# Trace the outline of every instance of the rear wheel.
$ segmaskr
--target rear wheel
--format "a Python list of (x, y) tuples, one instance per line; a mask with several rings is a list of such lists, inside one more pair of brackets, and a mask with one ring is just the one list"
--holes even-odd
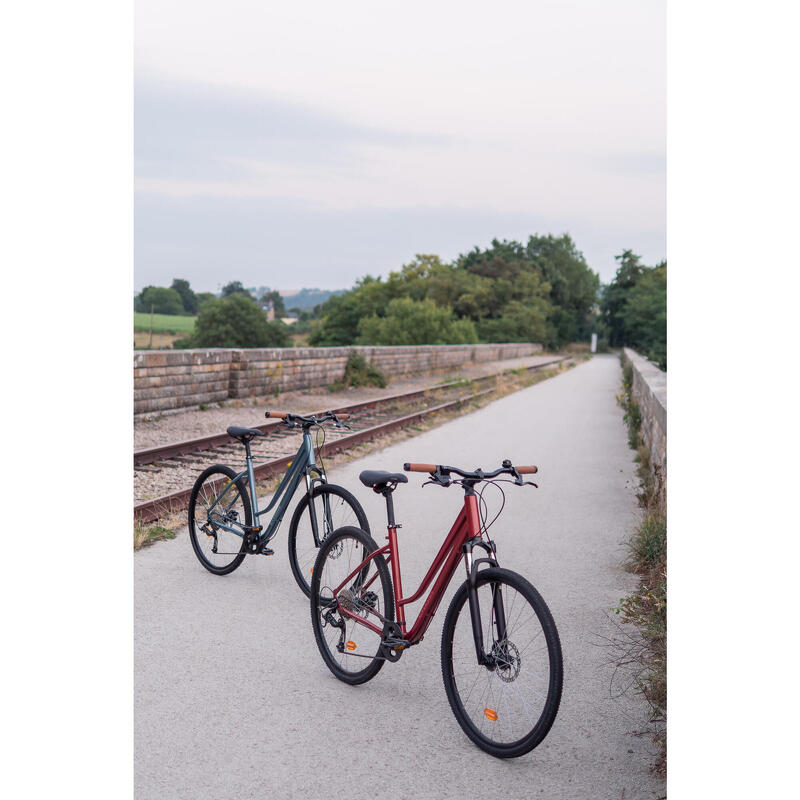
[[(467, 736), (483, 750), (497, 757), (517, 757), (535, 748), (549, 732), (559, 708), (563, 679), (561, 647), (555, 623), (542, 597), (526, 579), (512, 571), (492, 567), (479, 572), (476, 583), (484, 650), (491, 662), (489, 666), (478, 665), (473, 635), (467, 581), (460, 587), (453, 598), (443, 625), (441, 656), (444, 685), (453, 713)], [(501, 633), (503, 616), (505, 620), (505, 632)]]
[(246, 547), (244, 538), (221, 527), (220, 522), (235, 528), (245, 525), (252, 526), (252, 514), (245, 482), (242, 477), (233, 484), (236, 474), (232, 468), (218, 464), (207, 468), (198, 478), (191, 492), (188, 511), (188, 524), (191, 543), (200, 563), (213, 574), (222, 575), (230, 573), (242, 563), (246, 554)]
[[(339, 528), (349, 526), (360, 528), (369, 534), (369, 528), (366, 515), (358, 500), (347, 490), (337, 485), (325, 483), (315, 486), (312, 495), (320, 542)], [(288, 549), (290, 566), (296, 581), (306, 596), (310, 596), (310, 586), (312, 571), (319, 550), (314, 539), (311, 520), (309, 495), (305, 494), (297, 505), (291, 520), (288, 536)]]
[(374, 677), (385, 663), (380, 653), (381, 636), (342, 611), (341, 606), (382, 629), (384, 620), (393, 621), (393, 594), (389, 572), (383, 557), (379, 556), (369, 562), (338, 594), (338, 601), (332, 593), (368, 555), (379, 548), (366, 532), (354, 527), (346, 527), (337, 531), (323, 542), (315, 563), (311, 583), (311, 609), (312, 625), (319, 650), (327, 666), (337, 678), (352, 685), (364, 683)]

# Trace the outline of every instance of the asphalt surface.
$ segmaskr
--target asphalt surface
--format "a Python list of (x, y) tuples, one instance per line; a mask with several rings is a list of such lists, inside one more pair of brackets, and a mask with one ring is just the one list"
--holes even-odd
[[(329, 479), (350, 488), (365, 506), (376, 542), (384, 542), (385, 502), (357, 481), (364, 468), (400, 470), (404, 461), (446, 463), (467, 468), (496, 468), (504, 458), (539, 465), (538, 488), (506, 486), (506, 510), (490, 532), (497, 544), (500, 564), (526, 576), (543, 594), (559, 627), (565, 663), (564, 691), (558, 717), (546, 740), (530, 754), (514, 760), (497, 760), (477, 749), (462, 732), (450, 710), (442, 683), (439, 652), (442, 620), (462, 572), (457, 573), (422, 644), (360, 687), (347, 686), (332, 677), (319, 655), (311, 629), (309, 603), (294, 583), (286, 557), (287, 519), (274, 542), (274, 557), (249, 557), (237, 571), (223, 578), (210, 574), (196, 561), (185, 528), (174, 540), (157, 544), (135, 554), (135, 777), (137, 798), (381, 798), (385, 797), (652, 798), (663, 794), (664, 784), (649, 772), (655, 751), (644, 731), (648, 712), (641, 698), (616, 695), (626, 676), (615, 672), (607, 643), (618, 628), (612, 609), (636, 583), (622, 568), (623, 542), (637, 521), (633, 456), (615, 397), (622, 376), (617, 358), (599, 355), (576, 368), (425, 433), (330, 472)], [(405, 593), (417, 587), (460, 507), (463, 495), (458, 488), (420, 487), (423, 476), (413, 475), (394, 492)]]

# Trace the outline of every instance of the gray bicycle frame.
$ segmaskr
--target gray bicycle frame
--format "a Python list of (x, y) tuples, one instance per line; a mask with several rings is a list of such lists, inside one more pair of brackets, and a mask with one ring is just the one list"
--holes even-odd
[[(305, 478), (306, 490), (310, 502), (314, 484), (327, 482), (324, 470), (316, 464), (312, 436), (309, 430), (303, 430), (303, 441), (268, 506), (261, 510), (258, 510), (253, 462), (249, 442), (245, 442), (246, 456), (246, 468), (231, 480), (220, 495), (208, 509), (208, 516), (235, 484), (242, 478), (246, 478), (249, 490), (252, 516), (255, 526), (261, 528), (258, 524), (259, 517), (277, 507), (265, 530), (259, 533), (259, 542), (263, 544), (269, 542), (276, 534), (290, 502), (301, 480)], [(314, 503), (308, 502), (313, 534), (316, 546), (321, 544)], [(221, 521), (215, 520), (214, 525), (242, 537), (245, 535), (243, 531)], [(325, 503), (325, 512), (329, 526), (332, 526), (329, 504)], [(318, 477), (312, 477), (312, 473), (316, 473)]]

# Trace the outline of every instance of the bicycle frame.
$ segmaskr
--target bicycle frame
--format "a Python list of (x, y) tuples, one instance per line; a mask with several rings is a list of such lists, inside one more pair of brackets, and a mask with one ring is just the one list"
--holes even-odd
[[(315, 483), (325, 483), (327, 479), (323, 469), (316, 464), (312, 436), (310, 431), (304, 430), (302, 443), (282, 479), (270, 503), (262, 510), (258, 509), (254, 468), (249, 442), (245, 442), (246, 454), (246, 468), (232, 479), (208, 510), (209, 514), (223, 499), (230, 490), (240, 479), (245, 478), (249, 489), (252, 518), (259, 533), (258, 542), (265, 545), (276, 535), (286, 511), (301, 480), (305, 479), (306, 491), (310, 498)], [(320, 546), (316, 510), (313, 503), (308, 502), (313, 534), (316, 546)], [(214, 525), (243, 538), (245, 534), (244, 525), (238, 528), (221, 521), (215, 521)], [(257, 522), (261, 516), (270, 512), (275, 507), (275, 512), (264, 530)], [(330, 509), (326, 507), (326, 514), (330, 515)], [(315, 472), (318, 477), (311, 477)]]
[[(416, 592), (407, 598), (403, 596), (397, 537), (397, 526), (394, 520), (391, 496), (387, 494), (387, 504), (389, 509), (388, 544), (373, 552), (358, 565), (333, 591), (334, 597), (375, 558), (386, 556), (391, 569), (395, 601), (395, 620), (401, 627), (409, 646), (420, 643), (427, 630), (462, 557), (467, 558), (467, 574), (471, 584), (470, 601), (477, 655), (481, 664), (485, 659), (474, 580), (478, 562), (472, 562), (472, 548), (478, 544), (492, 553), (492, 558), (478, 560), (495, 562), (492, 551), (480, 537), (481, 527), (477, 501), (474, 491), (468, 491), (464, 499), (464, 504), (440, 549)], [(405, 606), (418, 600), (436, 578), (435, 582), (410, 630), (405, 619)], [(358, 614), (340, 606), (339, 611), (382, 636), (384, 630)], [(499, 632), (502, 638), (505, 631), (505, 625), (501, 598), (497, 597), (495, 603)], [(378, 577), (377, 569), (375, 574), (361, 589), (366, 590)]]

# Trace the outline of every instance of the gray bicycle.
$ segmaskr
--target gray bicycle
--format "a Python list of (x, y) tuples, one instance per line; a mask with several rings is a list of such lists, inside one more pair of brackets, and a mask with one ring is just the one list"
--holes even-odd
[[(288, 428), (302, 428), (303, 440), (269, 504), (263, 509), (258, 509), (254, 468), (250, 445), (253, 439), (264, 434), (260, 429), (232, 426), (226, 432), (245, 446), (246, 468), (238, 474), (227, 465), (216, 464), (203, 471), (195, 483), (189, 500), (188, 523), (191, 542), (200, 563), (215, 575), (227, 575), (239, 566), (247, 555), (273, 555), (274, 551), (267, 546), (275, 536), (297, 489), (304, 481), (305, 491), (292, 515), (288, 536), (289, 561), (296, 581), (306, 595), (310, 597), (310, 582), (318, 548), (335, 529), (350, 525), (370, 532), (366, 515), (359, 501), (345, 488), (327, 482), (324, 466), (317, 463), (312, 432), (315, 428), (324, 436), (323, 422), (331, 422), (338, 428), (350, 415), (327, 412), (319, 417), (267, 411), (265, 417), (281, 419)], [(266, 526), (259, 523), (260, 517), (273, 512)]]

